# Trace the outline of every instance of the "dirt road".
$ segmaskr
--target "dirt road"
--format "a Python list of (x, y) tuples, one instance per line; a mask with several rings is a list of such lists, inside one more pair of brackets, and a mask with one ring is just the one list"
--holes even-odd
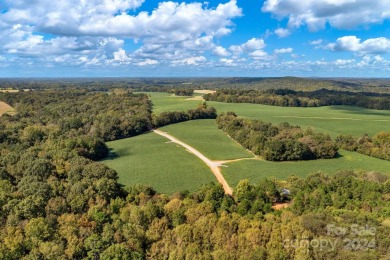
[(173, 142), (182, 146), (199, 158), (208, 165), (220, 184), (222, 185), (224, 190), (226, 194), (232, 195), (233, 190), (232, 189), (224, 178), (219, 167), (222, 165), (222, 161), (213, 161), (209, 159), (201, 153), (194, 148), (163, 131), (159, 130), (153, 130), (153, 132), (170, 140)]

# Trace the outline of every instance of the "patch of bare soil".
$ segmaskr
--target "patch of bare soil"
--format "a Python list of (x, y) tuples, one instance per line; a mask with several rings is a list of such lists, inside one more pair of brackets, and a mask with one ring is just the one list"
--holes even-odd
[(273, 204), (272, 208), (275, 210), (280, 210), (286, 208), (287, 208), (291, 205), (290, 204), (289, 202), (285, 203), (277, 203)]
[(211, 94), (217, 92), (213, 90), (194, 90), (194, 93), (203, 94)]

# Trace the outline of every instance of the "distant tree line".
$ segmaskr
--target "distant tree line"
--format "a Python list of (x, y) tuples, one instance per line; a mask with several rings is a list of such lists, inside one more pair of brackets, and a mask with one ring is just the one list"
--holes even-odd
[(194, 92), (194, 90), (189, 88), (174, 88), (176, 89), (172, 89), (170, 92), (175, 94), (177, 96), (192, 96)]
[(383, 94), (367, 92), (357, 92), (339, 91), (323, 89), (308, 92), (300, 91), (296, 91), (289, 89), (274, 89), (262, 91), (256, 90), (230, 89), (221, 89), (214, 93), (205, 95), (204, 98), (207, 101), (214, 101), (232, 103), (252, 103), (277, 106), (292, 107), (312, 107), (338, 105), (346, 105), (362, 107), (373, 109), (386, 110), (390, 110), (390, 94)]
[(175, 88), (186, 89), (212, 89), (214, 90), (224, 88), (255, 90), (261, 90), (278, 89), (282, 88), (303, 91), (313, 91), (325, 88), (330, 90), (360, 92), (390, 93), (390, 80), (388, 79), (341, 78), (307, 78), (289, 77), (267, 78), (228, 77), (226, 78), (114, 78), (73, 78), (45, 79), (27, 79), (19, 78), (8, 79), (4, 78), (0, 79), (0, 89), (17, 89), (21, 90), (26, 89), (47, 89), (51, 88), (62, 89), (68, 89), (76, 87), (86, 88), (91, 91), (100, 91), (107, 92), (114, 88), (124, 88), (136, 91), (148, 92), (152, 91), (157, 92), (168, 92)]
[(338, 147), (331, 139), (329, 135), (321, 133), (316, 133), (309, 128), (304, 131), (299, 126), (291, 126), (287, 123), (282, 123), (278, 125), (274, 125), (257, 120), (253, 120), (238, 118), (234, 112), (228, 112), (218, 115), (216, 120), (218, 127), (227, 133), (231, 137), (246, 148), (256, 154), (261, 156), (270, 161), (283, 161), (302, 160), (325, 159), (335, 158), (338, 154)]
[(339, 135), (336, 139), (337, 144), (343, 149), (360, 153), (374, 157), (386, 160), (390, 160), (390, 132), (381, 132), (371, 137), (367, 136), (369, 135), (364, 135), (358, 138), (355, 138), (351, 135)]
[(187, 111), (174, 111), (162, 112), (159, 114), (153, 116), (153, 127), (159, 127), (171, 124), (192, 120), (201, 119), (215, 119), (217, 116), (217, 112), (215, 108), (207, 106), (205, 102), (194, 109), (191, 109)]

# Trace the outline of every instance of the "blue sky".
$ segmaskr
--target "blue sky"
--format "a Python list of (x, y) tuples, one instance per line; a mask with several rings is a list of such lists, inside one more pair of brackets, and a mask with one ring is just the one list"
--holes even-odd
[(269, 0), (181, 1), (121, 0), (70, 0), (64, 1), (42, 0), (1, 0), (0, 5), (0, 77), (148, 77), (213, 76), (252, 76), (257, 77), (280, 76), (331, 77), (390, 77), (390, 0)]

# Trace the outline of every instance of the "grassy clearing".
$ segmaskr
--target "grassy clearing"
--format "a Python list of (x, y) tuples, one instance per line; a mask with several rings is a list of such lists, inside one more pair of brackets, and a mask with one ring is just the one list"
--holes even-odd
[(10, 114), (14, 113), (14, 108), (9, 105), (5, 103), (0, 101), (0, 116), (6, 113), (12, 113)]
[(224, 132), (217, 128), (215, 120), (211, 119), (207, 119), (203, 120), (195, 120), (167, 126), (160, 129), (165, 131), (198, 150), (211, 160), (227, 160), (232, 159), (253, 157), (253, 155), (247, 151), (241, 146), (228, 137)]
[(7, 92), (10, 93), (14, 93), (19, 92), (19, 90), (11, 89), (0, 89), (0, 92), (7, 93)]
[(195, 108), (200, 104), (204, 103), (203, 102), (202, 100), (197, 100), (191, 99), (194, 97), (188, 96), (176, 96), (169, 94), (171, 93), (153, 92), (149, 92), (145, 94), (149, 94), (151, 98), (153, 103), (153, 109), (154, 113), (158, 114), (162, 112), (171, 111), (184, 111)]
[(280, 179), (286, 179), (291, 175), (295, 175), (302, 178), (306, 177), (310, 174), (320, 171), (329, 174), (334, 174), (342, 170), (354, 170), (375, 171), (390, 174), (390, 162), (352, 152), (340, 150), (341, 157), (335, 159), (292, 162), (274, 162), (255, 160), (246, 160), (229, 164), (222, 168), (223, 175), (230, 185), (234, 187), (241, 179), (248, 179), (252, 182), (257, 182), (261, 179), (274, 177)]
[[(240, 116), (274, 123), (287, 122), (294, 125), (298, 125), (304, 128), (311, 127), (319, 131), (328, 133), (334, 136), (341, 134), (351, 134), (355, 136), (359, 136), (366, 134), (373, 135), (381, 131), (390, 130), (390, 111), (381, 111), (349, 106), (330, 106), (314, 108), (286, 107), (270, 106), (255, 104), (241, 104), (212, 102), (208, 102), (209, 105), (215, 107), (219, 112), (234, 111)], [(171, 111), (176, 110), (183, 111), (194, 107), (198, 105), (200, 101), (195, 101), (185, 100), (187, 97), (172, 97), (167, 93), (149, 93), (153, 102), (155, 114), (164, 111)]]
[(304, 128), (311, 127), (319, 131), (328, 133), (334, 136), (341, 134), (351, 134), (355, 136), (359, 136), (366, 134), (373, 135), (381, 131), (390, 130), (390, 111), (378, 110), (374, 110), (350, 106), (331, 106), (312, 108), (288, 107), (282, 107), (253, 104), (231, 104), (216, 102), (208, 102), (208, 104), (215, 107), (219, 112), (230, 111), (234, 111), (240, 116), (275, 123), (288, 122), (294, 125), (299, 125)]
[(184, 148), (173, 143), (166, 143), (168, 140), (151, 132), (143, 135), (106, 143), (112, 150), (111, 157), (101, 162), (114, 169), (118, 172), (120, 183), (131, 186), (139, 183), (149, 185), (156, 189), (158, 192), (170, 194), (179, 191), (189, 190), (193, 191), (199, 188), (203, 184), (216, 180), (208, 167), (199, 159), (193, 155), (187, 152)]

